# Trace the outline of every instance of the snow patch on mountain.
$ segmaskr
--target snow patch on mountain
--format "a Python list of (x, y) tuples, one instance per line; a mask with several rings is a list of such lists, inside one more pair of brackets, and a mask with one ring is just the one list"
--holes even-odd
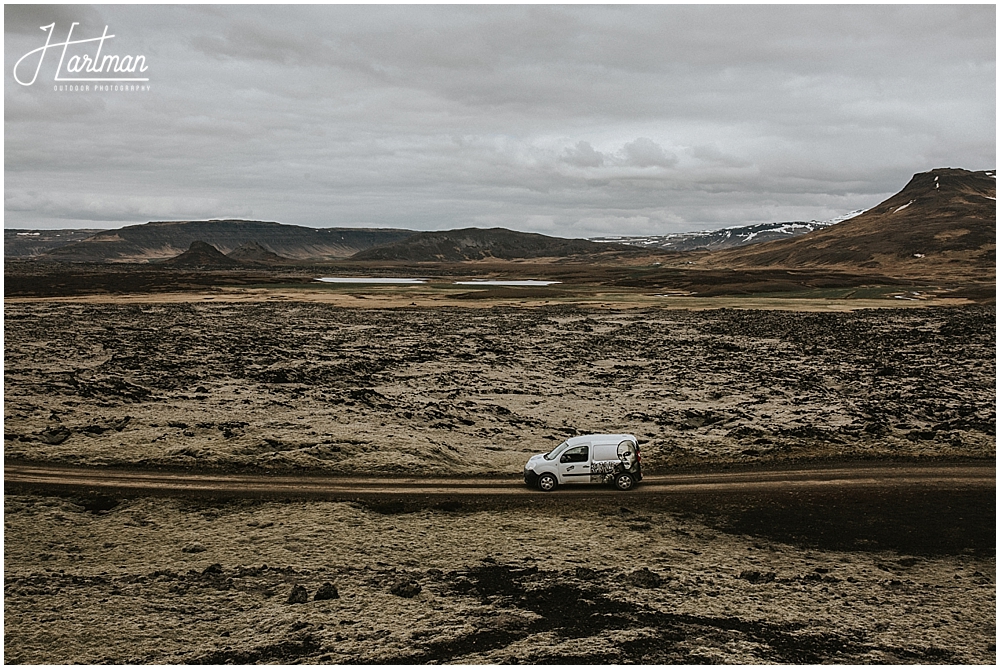
[(661, 235), (631, 236), (611, 236), (591, 238), (591, 241), (634, 245), (647, 248), (655, 248), (680, 251), (703, 249), (711, 250), (735, 247), (798, 236), (848, 220), (861, 214), (865, 210), (857, 210), (828, 220), (803, 222), (778, 222), (729, 227), (717, 230), (699, 231)]

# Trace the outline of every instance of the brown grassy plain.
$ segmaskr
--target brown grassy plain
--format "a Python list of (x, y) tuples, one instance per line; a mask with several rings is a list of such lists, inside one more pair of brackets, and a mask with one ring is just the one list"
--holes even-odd
[[(319, 471), (365, 477), (396, 476), (516, 476), (529, 453), (542, 452), (572, 433), (622, 430), (638, 435), (649, 472), (860, 460), (983, 460), (995, 457), (995, 312), (992, 306), (937, 307), (920, 288), (888, 286), (869, 297), (845, 293), (691, 301), (655, 295), (662, 290), (583, 286), (572, 296), (448, 289), (316, 288), (246, 283), (240, 286), (195, 286), (166, 294), (78, 294), (70, 299), (8, 298), (5, 304), (5, 459), (79, 464), (271, 472)], [(743, 494), (663, 501), (640, 493), (616, 499), (560, 499), (557, 492), (527, 504), (219, 499), (19, 491), (5, 497), (5, 658), (10, 663), (710, 662), (987, 663), (995, 662), (995, 489), (872, 489), (864, 493)], [(313, 599), (327, 581), (337, 587), (338, 599)], [(308, 602), (288, 602), (295, 585), (304, 586)]]

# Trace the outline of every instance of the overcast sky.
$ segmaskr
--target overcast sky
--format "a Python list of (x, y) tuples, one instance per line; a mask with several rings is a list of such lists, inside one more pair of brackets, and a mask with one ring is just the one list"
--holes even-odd
[[(155, 220), (240, 217), (311, 226), (394, 227), (422, 230), (496, 226), (568, 237), (667, 233), (773, 221), (824, 219), (876, 204), (904, 186), (912, 174), (937, 167), (996, 168), (995, 6), (742, 6), (5, 6), (5, 228), (112, 228)], [(13, 77), (17, 59), (46, 43), (40, 27), (55, 22), (52, 43), (63, 41), (75, 20), (74, 39), (116, 35), (104, 42), (102, 55), (145, 56), (148, 92), (54, 91), (60, 48), (47, 51), (34, 84), (23, 87)], [(23, 60), (18, 77), (28, 81), (38, 65), (38, 54)], [(96, 53), (96, 43), (71, 46), (66, 55)]]

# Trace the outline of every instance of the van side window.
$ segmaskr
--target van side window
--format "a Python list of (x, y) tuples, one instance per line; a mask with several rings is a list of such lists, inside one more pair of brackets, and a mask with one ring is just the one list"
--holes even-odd
[(570, 449), (565, 452), (560, 459), (560, 463), (583, 462), (587, 462), (589, 454), (589, 446), (579, 446)]
[(595, 462), (600, 461), (612, 461), (616, 462), (620, 460), (617, 453), (617, 444), (613, 443), (607, 444), (594, 444), (594, 455), (593, 459)]

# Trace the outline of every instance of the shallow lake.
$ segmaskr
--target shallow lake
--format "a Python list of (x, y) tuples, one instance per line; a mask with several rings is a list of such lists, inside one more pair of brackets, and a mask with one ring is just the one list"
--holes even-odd
[(324, 277), (316, 280), (323, 282), (334, 283), (361, 284), (424, 284), (428, 280), (420, 278), (403, 278), (381, 277)]
[(558, 281), (526, 280), (473, 280), (471, 281), (455, 281), (454, 284), (459, 285), (475, 286), (479, 285), (486, 286), (546, 286), (562, 283)]
[[(323, 282), (349, 284), (426, 284), (428, 279), (418, 278), (374, 277), (324, 277), (316, 280)], [(558, 281), (528, 280), (472, 280), (468, 281), (454, 281), (452, 285), (479, 286), (547, 286), (562, 283)]]

